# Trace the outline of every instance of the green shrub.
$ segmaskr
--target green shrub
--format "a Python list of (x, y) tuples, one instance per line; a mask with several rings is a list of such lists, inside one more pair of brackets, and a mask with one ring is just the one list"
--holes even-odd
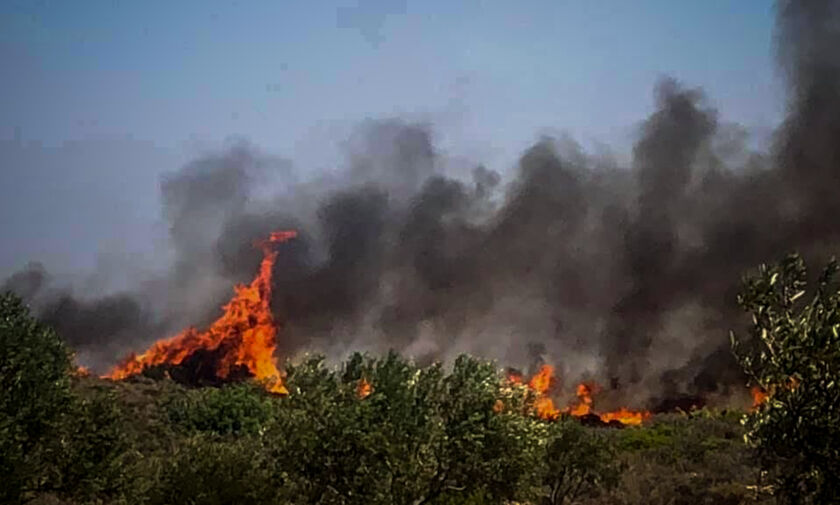
[(0, 503), (15, 503), (39, 489), (46, 478), (48, 469), (43, 456), (45, 443), (54, 433), (62, 415), (71, 401), (69, 372), (71, 365), (70, 354), (54, 331), (36, 321), (19, 298), (9, 293), (0, 296), (0, 393), (0, 473), (3, 477), (3, 484), (0, 488)]
[(115, 395), (106, 390), (80, 397), (75, 397), (58, 428), (58, 437), (50, 443), (51, 470), (45, 488), (60, 497), (72, 500), (76, 503), (101, 503), (106, 500), (112, 502), (123, 497), (130, 487), (133, 478), (131, 465), (134, 454), (131, 441), (124, 427), (125, 418)]
[(170, 422), (179, 430), (214, 433), (224, 435), (258, 434), (264, 430), (267, 423), (272, 419), (274, 406), (264, 389), (253, 383), (240, 383), (217, 388), (210, 387), (188, 391), (185, 395), (176, 396), (167, 402), (165, 406)]
[[(494, 412), (501, 382), (493, 364), (466, 357), (456, 360), (453, 371), (447, 375), (439, 364), (421, 368), (395, 354), (376, 359), (356, 354), (338, 371), (325, 368), (322, 357), (314, 357), (299, 364), (287, 365), (289, 397), (283, 398), (267, 443), (275, 453), (276, 473), (287, 477), (294, 487), (299, 503), (376, 504), (404, 503), (494, 503), (527, 495), (535, 484), (542, 422), (519, 414)], [(370, 395), (359, 395), (359, 384), (363, 379), (371, 385)]]
[(270, 462), (265, 459), (265, 453), (259, 441), (253, 437), (243, 437), (233, 440), (228, 438), (222, 439), (214, 435), (200, 434), (181, 441), (170, 452), (153, 457), (141, 467), (147, 478), (143, 491), (143, 502), (149, 505), (226, 505), (243, 503), (260, 504), (289, 503), (281, 499), (283, 491), (282, 482), (274, 478)]
[(754, 323), (748, 339), (732, 337), (733, 349), (753, 384), (770, 393), (770, 398), (744, 420), (748, 430), (746, 439), (758, 452), (765, 467), (771, 470), (780, 499), (789, 503), (837, 503), (840, 499), (840, 488), (837, 484), (837, 477), (840, 473), (840, 288), (836, 279), (838, 264), (833, 261), (823, 271), (812, 294), (806, 297), (806, 269), (801, 257), (792, 254), (775, 266), (760, 266), (758, 274), (746, 280), (739, 301), (742, 307), (752, 314)]
[(614, 488), (618, 483), (622, 468), (617, 459), (617, 455), (610, 441), (598, 431), (583, 427), (575, 420), (565, 420), (552, 425), (548, 435), (548, 442), (545, 454), (545, 470), (543, 481), (545, 492), (543, 501), (548, 505), (560, 505), (573, 502), (582, 496), (591, 495)]

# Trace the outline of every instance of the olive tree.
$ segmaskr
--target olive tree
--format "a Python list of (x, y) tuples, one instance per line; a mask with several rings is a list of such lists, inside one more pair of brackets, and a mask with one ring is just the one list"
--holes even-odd
[(816, 281), (815, 289), (808, 291), (806, 270), (803, 260), (797, 255), (790, 255), (776, 265), (760, 267), (757, 274), (746, 279), (738, 302), (752, 317), (753, 325), (747, 338), (732, 337), (733, 350), (752, 383), (768, 393), (768, 399), (744, 419), (748, 431), (745, 440), (754, 447), (772, 476), (780, 500), (787, 503), (837, 503), (840, 498), (840, 488), (836, 484), (840, 469), (840, 291), (836, 277), (838, 266), (837, 261), (831, 261)]
[(43, 465), (45, 451), (50, 450), (45, 442), (60, 423), (60, 419), (70, 402), (70, 354), (63, 343), (52, 329), (40, 323), (29, 314), (29, 310), (17, 296), (7, 293), (0, 296), (0, 392), (0, 473), (3, 477), (3, 484), (0, 488), (0, 502), (13, 503), (22, 499), (40, 486), (47, 473)]

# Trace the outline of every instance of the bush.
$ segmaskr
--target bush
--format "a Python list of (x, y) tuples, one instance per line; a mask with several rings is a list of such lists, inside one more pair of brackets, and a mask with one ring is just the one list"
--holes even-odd
[(149, 479), (142, 490), (143, 502), (152, 505), (190, 504), (199, 505), (225, 505), (239, 503), (264, 504), (290, 503), (282, 499), (282, 482), (274, 479), (271, 463), (264, 458), (265, 452), (258, 440), (252, 437), (244, 437), (234, 440), (220, 438), (214, 435), (201, 434), (184, 440), (175, 447), (171, 453), (163, 454), (150, 459), (141, 470)]
[(253, 383), (242, 383), (216, 388), (210, 387), (189, 391), (185, 395), (172, 398), (165, 406), (170, 422), (178, 429), (199, 432), (207, 432), (226, 435), (259, 434), (264, 430), (266, 425), (273, 417), (273, 404), (264, 389)]
[(622, 466), (618, 463), (617, 455), (610, 442), (603, 434), (581, 426), (576, 420), (565, 420), (552, 425), (549, 434), (548, 443), (545, 453), (545, 471), (543, 482), (546, 490), (543, 501), (547, 505), (560, 505), (573, 502), (581, 496), (594, 494), (602, 490), (614, 488), (619, 481)]
[(123, 496), (130, 488), (135, 475), (131, 475), (132, 444), (124, 427), (125, 420), (116, 396), (108, 391), (98, 391), (86, 397), (76, 397), (63, 417), (55, 439), (50, 442), (50, 456), (51, 470), (44, 488), (65, 499), (71, 499), (76, 503), (101, 503), (106, 499), (113, 501)]
[[(407, 503), (494, 503), (524, 495), (530, 489), (538, 460), (541, 422), (515, 413), (497, 413), (494, 408), (499, 395), (500, 379), (494, 365), (467, 357), (458, 358), (451, 374), (446, 375), (439, 364), (421, 368), (392, 353), (378, 360), (356, 354), (338, 371), (328, 370), (319, 356), (300, 364), (287, 366), (289, 397), (283, 399), (268, 444), (276, 453), (277, 474), (286, 476), (293, 485), (299, 503), (374, 504)], [(371, 385), (368, 393), (359, 387), (364, 383)]]
[(769, 399), (744, 420), (748, 430), (746, 440), (757, 449), (765, 467), (772, 472), (780, 499), (789, 503), (837, 503), (840, 499), (840, 490), (836, 480), (840, 472), (840, 289), (835, 278), (839, 265), (832, 260), (818, 279), (816, 289), (810, 297), (806, 296), (806, 270), (801, 257), (791, 255), (776, 265), (760, 267), (757, 275), (747, 279), (739, 299), (741, 306), (753, 315), (753, 325), (749, 339), (732, 339), (733, 349), (753, 384), (769, 393)]
[(69, 372), (71, 367), (70, 354), (54, 331), (33, 319), (20, 299), (10, 293), (0, 296), (0, 396), (0, 473), (3, 477), (3, 484), (0, 488), (0, 503), (15, 503), (38, 489), (46, 478), (48, 470), (44, 461), (45, 442), (54, 434), (62, 414), (71, 401)]

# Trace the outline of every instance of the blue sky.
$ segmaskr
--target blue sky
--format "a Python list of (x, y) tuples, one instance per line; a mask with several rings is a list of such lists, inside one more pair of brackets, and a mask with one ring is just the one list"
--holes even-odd
[[(504, 170), (541, 131), (566, 131), (585, 144), (597, 139), (626, 150), (631, 145), (635, 125), (651, 111), (654, 82), (664, 74), (703, 88), (724, 118), (763, 131), (777, 124), (783, 112), (783, 89), (773, 62), (773, 5), (771, 1), (578, 0), (366, 1), (241, 0), (237, 1), (5, 1), (0, 4), (0, 230), (16, 246), (0, 250), (0, 277), (37, 258), (51, 267), (91, 268), (116, 239), (126, 254), (149, 250), (149, 232), (160, 219), (157, 180), (161, 173), (174, 170), (203, 148), (221, 145), (230, 136), (244, 137), (269, 152), (293, 159), (299, 169), (319, 170), (337, 163), (339, 141), (362, 119), (398, 116), (431, 121), (441, 148)], [(123, 227), (140, 230), (139, 237), (113, 237)], [(128, 201), (118, 193), (130, 186)], [(67, 242), (82, 234), (81, 245)]]

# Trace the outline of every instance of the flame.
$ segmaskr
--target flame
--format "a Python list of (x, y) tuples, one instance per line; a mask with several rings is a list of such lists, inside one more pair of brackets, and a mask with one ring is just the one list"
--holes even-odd
[(640, 425), (644, 421), (648, 420), (653, 415), (648, 411), (635, 411), (623, 407), (618, 410), (604, 413), (599, 415), (602, 421), (607, 423), (611, 421), (618, 421), (625, 425)]
[[(527, 386), (535, 395), (534, 406), (534, 411), (537, 416), (543, 419), (550, 420), (554, 420), (558, 418), (561, 412), (556, 408), (552, 399), (547, 394), (549, 390), (555, 385), (554, 375), (554, 368), (546, 364), (541, 366), (538, 372), (528, 381)], [(506, 372), (506, 378), (509, 384), (518, 386), (525, 384), (525, 377), (518, 371), (509, 367)], [(501, 412), (505, 406), (499, 399), (494, 406), (494, 411)]]
[(356, 393), (359, 399), (363, 399), (370, 395), (372, 391), (372, 387), (371, 383), (364, 378), (362, 378), (357, 382)]
[[(638, 411), (625, 408), (599, 414), (593, 412), (594, 396), (601, 391), (601, 387), (593, 382), (580, 383), (576, 387), (577, 402), (563, 409), (558, 409), (549, 394), (556, 382), (554, 375), (554, 368), (549, 365), (543, 365), (533, 377), (527, 382), (528, 388), (532, 390), (536, 397), (534, 401), (534, 411), (538, 418), (549, 420), (557, 420), (561, 414), (567, 414), (577, 418), (590, 415), (597, 415), (603, 423), (617, 421), (625, 425), (638, 425), (649, 419), (652, 415), (649, 411), (643, 410)], [(506, 373), (507, 381), (513, 384), (524, 384), (524, 379), (521, 374), (510, 369)]]
[(769, 395), (764, 389), (759, 386), (753, 386), (751, 389), (751, 393), (753, 400), (752, 410), (756, 410), (768, 399)]
[(555, 420), (560, 417), (561, 411), (556, 408), (552, 399), (546, 396), (539, 396), (535, 401), (534, 405), (537, 416), (542, 419), (551, 420)]
[[(539, 370), (527, 383), (528, 388), (533, 391), (536, 397), (533, 405), (535, 414), (541, 419), (552, 420), (556, 420), (559, 416), (561, 412), (556, 407), (552, 399), (547, 394), (555, 383), (554, 376), (554, 369), (551, 365), (543, 364)], [(507, 375), (508, 381), (513, 384), (520, 385), (525, 383), (524, 376), (515, 370), (509, 369)]]
[(81, 377), (87, 377), (91, 376), (91, 372), (89, 368), (84, 366), (77, 366), (76, 370), (75, 371), (75, 375)]
[(191, 327), (174, 337), (156, 342), (145, 352), (139, 355), (132, 353), (104, 377), (117, 380), (138, 374), (150, 367), (163, 364), (177, 365), (197, 351), (223, 349), (224, 353), (214, 372), (218, 378), (227, 378), (237, 367), (245, 366), (256, 379), (266, 381), (269, 391), (279, 394), (287, 394), (274, 358), (276, 346), (275, 340), (277, 329), (270, 308), (272, 270), (278, 253), (271, 248), (272, 244), (284, 242), (297, 236), (297, 231), (275, 231), (266, 239), (254, 244), (262, 249), (263, 256), (257, 276), (249, 285), (235, 285), (235, 293), (231, 301), (222, 307), (224, 313), (204, 332)]
[(551, 365), (543, 364), (538, 371), (528, 382), (528, 386), (536, 395), (534, 406), (537, 416), (543, 419), (554, 420), (558, 418), (560, 414), (560, 410), (556, 408), (552, 399), (546, 395), (555, 384), (554, 373), (554, 369)]
[(591, 411), (593, 400), (592, 396), (600, 391), (600, 387), (594, 383), (581, 383), (577, 385), (576, 391), (576, 395), (578, 398), (578, 404), (565, 409), (569, 414), (576, 417), (580, 417), (589, 414)]
[(524, 376), (520, 372), (514, 369), (509, 368), (506, 374), (507, 380), (512, 384), (518, 385), (524, 383)]
[(550, 387), (554, 385), (554, 380), (553, 376), (554, 372), (554, 368), (549, 365), (545, 364), (540, 367), (538, 372), (533, 376), (529, 382), (529, 387), (537, 393), (544, 394), (548, 391)]

